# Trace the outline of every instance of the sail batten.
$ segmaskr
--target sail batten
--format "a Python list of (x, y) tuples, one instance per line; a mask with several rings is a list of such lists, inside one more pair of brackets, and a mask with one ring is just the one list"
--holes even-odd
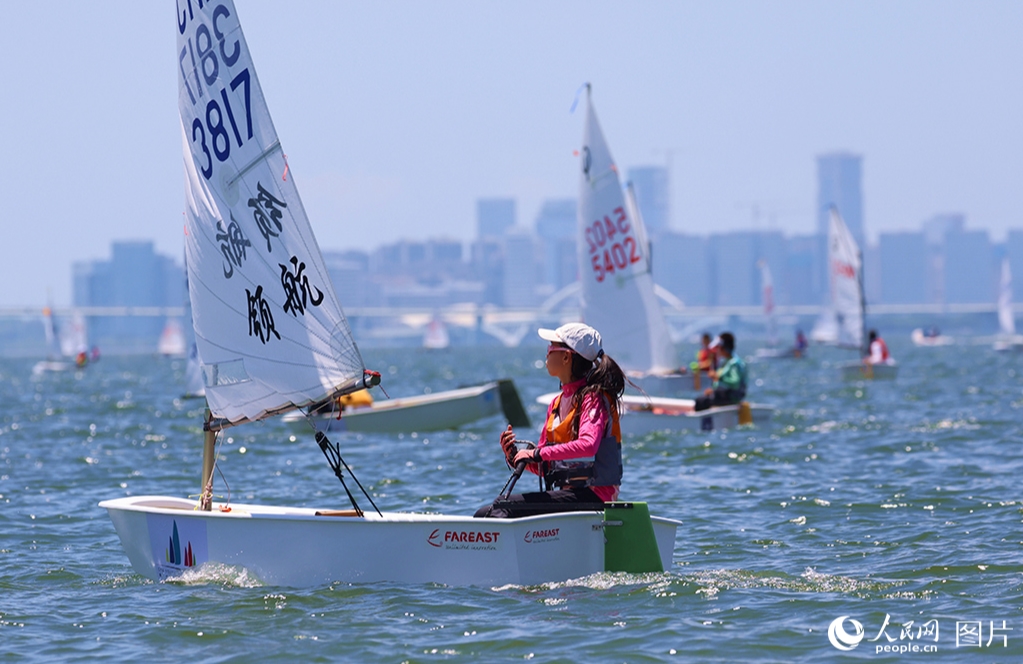
[(601, 331), (604, 346), (624, 370), (639, 373), (666, 374), (677, 370), (677, 359), (666, 321), (657, 301), (650, 266), (649, 249), (638, 208), (623, 192), (618, 172), (603, 135), (592, 104), (587, 94), (587, 112), (581, 156), (580, 201), (577, 220), (578, 230), (577, 250), (580, 273), (583, 321)]
[(216, 0), (178, 16), (179, 103), (186, 182), (186, 263), (198, 355), (202, 364), (207, 400), (214, 418), (227, 423), (251, 421), (326, 400), (338, 393), (360, 388), (365, 382), (364, 365), (333, 287), (275, 129), (232, 0)]

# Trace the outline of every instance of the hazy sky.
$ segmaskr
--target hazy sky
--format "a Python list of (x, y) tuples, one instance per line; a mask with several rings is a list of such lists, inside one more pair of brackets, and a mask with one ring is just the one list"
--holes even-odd
[[(867, 234), (918, 227), (922, 220), (938, 212), (965, 212), (968, 228), (989, 228), (998, 240), (1008, 228), (1023, 228), (1023, 2), (784, 2), (415, 1), (380, 2), (236, 0), (238, 12), (281, 142), (322, 248), (370, 248), (402, 238), (472, 238), (477, 197), (516, 197), (519, 224), (531, 227), (543, 198), (575, 196), (583, 114), (568, 112), (580, 84), (593, 82), (593, 101), (619, 167), (672, 163), (673, 228), (690, 233), (776, 228), (789, 234), (813, 232), (816, 154), (845, 149), (864, 156), (864, 215)], [(2, 172), (3, 259), (0, 263), (0, 306), (41, 306), (50, 292), (55, 305), (71, 304), (71, 262), (108, 258), (111, 240), (154, 239), (160, 252), (178, 257), (182, 252), (183, 175), (177, 97), (174, 1), (107, 0), (99, 2), (66, 1), (6, 3), (0, 66), (5, 94)]]

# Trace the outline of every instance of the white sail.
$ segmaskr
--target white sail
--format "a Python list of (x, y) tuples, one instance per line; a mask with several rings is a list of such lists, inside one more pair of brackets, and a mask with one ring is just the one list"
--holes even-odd
[(828, 254), (831, 296), (831, 304), (836, 316), (838, 325), (838, 344), (862, 348), (864, 344), (864, 298), (862, 288), (862, 261), (859, 247), (836, 209), (832, 207), (830, 213), (830, 220), (828, 244)]
[(777, 342), (777, 338), (776, 323), (774, 315), (774, 302), (773, 279), (768, 265), (766, 261), (762, 259), (758, 263), (760, 269), (761, 277), (762, 299), (767, 328), (768, 344), (774, 346)]
[(423, 341), (423, 347), (431, 349), (442, 349), (447, 348), (450, 344), (450, 336), (446, 325), (438, 316), (434, 316), (428, 323), (424, 332)]
[(1012, 308), (1012, 289), (1011, 282), (1012, 280), (1009, 262), (1006, 257), (1002, 263), (997, 307), (1000, 332), (1004, 335), (1016, 335), (1016, 330), (1014, 316)]
[(184, 332), (180, 322), (175, 318), (168, 318), (164, 328), (159, 338), (157, 350), (161, 355), (174, 356), (184, 356), (187, 349), (187, 345)]
[(837, 344), (839, 339), (839, 325), (837, 316), (833, 308), (828, 305), (817, 320), (811, 330), (809, 339), (817, 343), (828, 344)]
[(88, 339), (86, 322), (80, 311), (75, 311), (68, 323), (63, 329), (60, 341), (62, 351), (65, 356), (71, 357), (88, 352)]
[(199, 361), (197, 348), (194, 342), (189, 349), (185, 373), (185, 390), (184, 395), (188, 397), (201, 397), (205, 396), (205, 386), (203, 380), (201, 367)]
[(581, 158), (580, 198), (578, 209), (578, 250), (583, 320), (601, 333), (605, 350), (628, 372), (667, 373), (677, 369), (677, 359), (666, 321), (656, 299), (644, 231), (637, 210), (630, 212), (625, 200), (616, 167), (607, 146), (588, 94), (587, 114)]
[(61, 344), (57, 335), (57, 331), (51, 306), (46, 306), (43, 310), (43, 321), (47, 352), (48, 359), (53, 360), (60, 358), (62, 354)]
[(177, 4), (179, 104), (186, 180), (186, 255), (193, 320), (209, 405), (214, 416), (236, 423), (314, 403), (364, 384), (364, 365), (331, 283), (273, 125), (232, 1)]

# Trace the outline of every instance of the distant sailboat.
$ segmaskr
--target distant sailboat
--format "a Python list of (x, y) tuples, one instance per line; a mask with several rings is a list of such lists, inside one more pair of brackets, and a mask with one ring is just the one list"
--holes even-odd
[(649, 247), (644, 226), (630, 189), (623, 192), (617, 168), (610, 153), (592, 104), (587, 86), (587, 109), (580, 179), (580, 196), (577, 214), (577, 249), (580, 268), (582, 320), (600, 332), (606, 349), (633, 381), (652, 394), (670, 394), (691, 388), (691, 379), (680, 373), (677, 355), (666, 320), (657, 300), (652, 274)]
[(158, 341), (158, 353), (162, 355), (179, 357), (185, 355), (187, 348), (185, 339), (185, 335), (180, 322), (175, 318), (169, 318), (167, 321)]
[(61, 359), (63, 354), (51, 306), (45, 306), (42, 315), (47, 353), (47, 359), (36, 363), (33, 367), (33, 374), (37, 376), (49, 372), (69, 371), (73, 368), (72, 364)]
[[(863, 358), (867, 356), (865, 321), (866, 303), (863, 287), (862, 256), (856, 240), (848, 229), (836, 208), (832, 206), (830, 210), (830, 219), (828, 243), (828, 258), (831, 299), (837, 327), (837, 344), (844, 347), (856, 349)], [(838, 365), (844, 378), (895, 378), (897, 367), (893, 360), (880, 364), (871, 364), (859, 360)]]
[(994, 343), (994, 349), (998, 352), (1023, 350), (1023, 336), (1017, 334), (1012, 304), (1012, 277), (1008, 258), (1004, 258), (1002, 262), (997, 307), (999, 326), (999, 333)]
[[(770, 421), (774, 407), (747, 403), (716, 407), (708, 411), (695, 412), (695, 400), (663, 396), (692, 389), (693, 379), (677, 372), (677, 358), (665, 318), (656, 300), (645, 231), (636, 205), (628, 203), (629, 191), (623, 192), (614, 163), (599, 124), (587, 85), (587, 110), (581, 155), (580, 202), (578, 209), (579, 257), (583, 321), (600, 332), (605, 350), (648, 395), (626, 394), (623, 398), (622, 432), (639, 433), (658, 430), (710, 429)], [(551, 393), (537, 397), (537, 402), (547, 405), (557, 394)]]
[(768, 348), (758, 348), (754, 357), (761, 359), (786, 358), (801, 357), (803, 353), (794, 347), (784, 348), (777, 348), (778, 341), (777, 334), (777, 325), (774, 312), (775, 307), (773, 281), (769, 266), (765, 260), (761, 259), (758, 263), (761, 275), (762, 296), (767, 336)]
[(434, 316), (428, 323), (424, 332), (423, 341), (423, 347), (431, 349), (442, 349), (447, 348), (450, 344), (450, 337), (447, 327), (443, 321), (439, 316)]
[(84, 316), (77, 309), (72, 315), (68, 325), (64, 327), (61, 343), (63, 354), (68, 357), (74, 358), (75, 365), (79, 368), (85, 367), (89, 360), (89, 351), (87, 325)]

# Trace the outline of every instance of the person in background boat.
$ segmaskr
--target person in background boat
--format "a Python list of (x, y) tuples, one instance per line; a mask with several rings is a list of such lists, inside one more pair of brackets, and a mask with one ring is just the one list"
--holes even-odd
[(801, 357), (805, 354), (808, 344), (806, 337), (801, 329), (797, 329), (794, 348), (794, 357)]
[(539, 329), (539, 337), (550, 342), (546, 357), (547, 372), (561, 382), (561, 393), (551, 401), (537, 446), (518, 441), (511, 425), (500, 435), (500, 443), (509, 466), (514, 467), (521, 462), (527, 462), (526, 468), (543, 479), (545, 490), (500, 498), (476, 511), (475, 517), (509, 518), (561, 511), (568, 509), (601, 509), (604, 502), (616, 500), (623, 472), (619, 416), (626, 378), (618, 364), (603, 351), (600, 334), (592, 327), (578, 323), (569, 323), (554, 330)]
[(310, 412), (317, 414), (339, 414), (351, 407), (358, 407), (369, 406), (373, 404), (373, 398), (368, 389), (363, 389), (339, 396), (335, 403), (329, 402)]
[(695, 410), (699, 411), (708, 409), (713, 406), (728, 405), (739, 403), (745, 398), (747, 386), (747, 368), (745, 363), (735, 352), (735, 340), (734, 335), (728, 332), (723, 332), (711, 345), (725, 361), (719, 370), (711, 370), (711, 375), (714, 380), (714, 386), (706, 390), (703, 396), (697, 398), (695, 404)]
[(693, 372), (701, 372), (708, 373), (712, 370), (717, 368), (717, 355), (714, 349), (711, 348), (711, 334), (704, 332), (701, 337), (701, 347), (696, 354), (696, 361), (691, 364), (691, 368)]
[(868, 349), (869, 353), (864, 359), (864, 364), (891, 364), (893, 360), (890, 356), (887, 346), (883, 339), (879, 336), (876, 330), (871, 329), (868, 336), (869, 342)]

